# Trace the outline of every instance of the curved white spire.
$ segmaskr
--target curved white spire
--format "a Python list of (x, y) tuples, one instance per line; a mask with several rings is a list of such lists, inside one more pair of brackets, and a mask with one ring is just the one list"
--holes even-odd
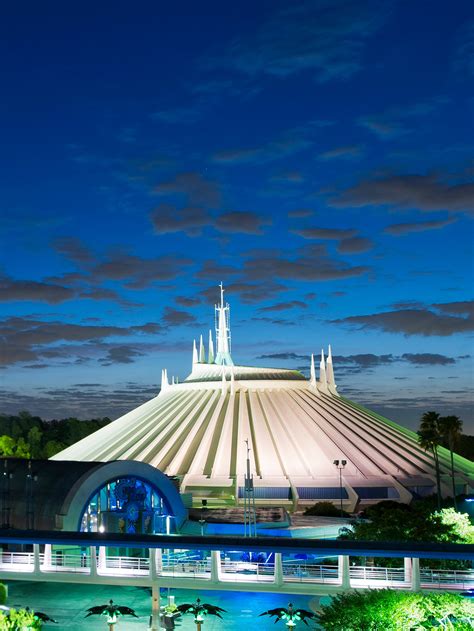
[(314, 355), (312, 352), (311, 356), (310, 375), (310, 385), (314, 387), (316, 387), (316, 375), (315, 368)]
[(324, 392), (328, 393), (327, 381), (326, 370), (325, 365), (324, 352), (325, 351), (321, 350), (320, 371), (320, 376), (319, 383), (320, 389)]
[(205, 355), (205, 351), (202, 333), (200, 336), (199, 356), (199, 361), (200, 363), (204, 363), (206, 362)]
[(230, 307), (228, 303), (224, 303), (224, 292), (223, 283), (221, 282), (219, 286), (221, 291), (221, 296), (220, 305), (215, 305), (216, 317), (216, 329), (217, 353), (215, 363), (219, 365), (233, 365), (233, 361), (230, 354)]
[(212, 335), (212, 331), (210, 329), (209, 332), (209, 336), (208, 357), (208, 363), (213, 365), (214, 361), (214, 347)]
[(333, 394), (337, 394), (337, 387), (335, 381), (333, 365), (332, 358), (331, 345), (329, 345), (328, 350), (328, 355), (326, 364), (327, 382), (329, 390)]
[(192, 361), (193, 365), (198, 363), (199, 359), (198, 358), (198, 353), (196, 344), (196, 340), (194, 338), (193, 343), (193, 356)]

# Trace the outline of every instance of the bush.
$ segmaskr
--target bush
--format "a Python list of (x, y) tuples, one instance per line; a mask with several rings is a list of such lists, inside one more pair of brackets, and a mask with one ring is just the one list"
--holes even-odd
[(329, 605), (322, 606), (322, 610), (318, 615), (318, 621), (326, 631), (387, 631), (409, 631), (415, 629), (428, 629), (449, 628), (458, 630), (471, 628), (474, 621), (474, 603), (457, 594), (445, 593), (424, 593), (406, 592), (383, 589), (364, 592), (351, 592), (337, 595)]
[(0, 583), (0, 605), (4, 605), (6, 601), (7, 597), (7, 587), (3, 584)]
[[(304, 515), (316, 516), (339, 517), (341, 516), (341, 512), (339, 508), (334, 505), (333, 503), (324, 501), (325, 502), (318, 502), (311, 507), (305, 510)], [(342, 516), (346, 517), (350, 515), (346, 512), (342, 510)]]

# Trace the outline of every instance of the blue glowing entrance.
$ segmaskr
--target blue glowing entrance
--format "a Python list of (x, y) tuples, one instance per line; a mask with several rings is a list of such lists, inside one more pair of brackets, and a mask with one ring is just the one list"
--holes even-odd
[(149, 483), (136, 477), (124, 477), (108, 482), (94, 493), (89, 500), (82, 514), (80, 529), (83, 532), (108, 532), (134, 534), (151, 534), (168, 533), (174, 531), (174, 519), (170, 514), (163, 497), (156, 488)]

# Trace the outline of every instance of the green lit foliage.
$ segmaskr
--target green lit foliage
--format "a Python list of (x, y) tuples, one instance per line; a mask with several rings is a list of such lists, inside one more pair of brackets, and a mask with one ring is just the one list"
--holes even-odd
[[(340, 517), (341, 513), (340, 509), (331, 502), (322, 501), (324, 502), (317, 502), (312, 506), (305, 510), (304, 515), (317, 516)], [(343, 516), (348, 516), (349, 514), (343, 511)]]
[(71, 418), (59, 420), (46, 421), (25, 411), (15, 415), (6, 415), (0, 414), (0, 457), (27, 458), (49, 458), (93, 432), (105, 426), (110, 422), (109, 418), (82, 420)]
[(364, 514), (364, 519), (353, 521), (350, 528), (340, 528), (340, 539), (364, 541), (413, 542), (434, 542), (473, 543), (474, 529), (467, 514), (460, 513), (451, 508), (444, 508), (438, 511), (434, 510), (430, 501), (423, 501), (415, 502), (410, 506), (389, 501), (379, 503), (367, 509)]
[(459, 512), (452, 508), (445, 508), (433, 514), (435, 516), (440, 518), (443, 525), (451, 527), (451, 531), (444, 541), (459, 543), (474, 544), (474, 526), (471, 522), (470, 518), (468, 514)]
[(0, 584), (0, 604), (3, 605), (5, 604), (7, 597), (7, 589), (5, 585), (1, 583)]
[(40, 620), (36, 618), (33, 611), (22, 609), (17, 610), (13, 609), (9, 609), (8, 616), (0, 612), (0, 629), (3, 631), (11, 630), (18, 631), (35, 631), (42, 628), (42, 624)]
[(366, 592), (351, 592), (337, 595), (329, 605), (322, 606), (322, 611), (318, 613), (318, 621), (326, 631), (393, 631), (412, 631), (426, 629), (472, 629), (474, 622), (474, 602), (456, 594), (407, 592), (385, 589), (383, 590), (370, 590)]

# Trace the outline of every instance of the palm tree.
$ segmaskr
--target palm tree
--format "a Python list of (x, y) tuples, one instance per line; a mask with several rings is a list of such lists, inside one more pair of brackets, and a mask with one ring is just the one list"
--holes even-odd
[(440, 430), (445, 443), (450, 450), (451, 466), (452, 487), (453, 493), (453, 501), (455, 510), (457, 510), (456, 493), (454, 462), (454, 449), (462, 434), (463, 422), (459, 417), (452, 415), (439, 418)]
[(119, 616), (128, 615), (138, 618), (134, 610), (126, 606), (119, 606), (114, 604), (113, 600), (110, 600), (108, 604), (104, 605), (90, 607), (87, 611), (86, 617), (93, 615), (103, 615), (107, 616), (107, 622), (110, 631), (114, 631), (113, 630), (118, 620)]
[(442, 443), (442, 436), (440, 426), (440, 415), (434, 411), (424, 412), (420, 420), (420, 426), (418, 432), (418, 442), (425, 451), (431, 451), (434, 460), (436, 476), (437, 494), (437, 501), (438, 509), (441, 509), (441, 489), (440, 468), (438, 448)]

